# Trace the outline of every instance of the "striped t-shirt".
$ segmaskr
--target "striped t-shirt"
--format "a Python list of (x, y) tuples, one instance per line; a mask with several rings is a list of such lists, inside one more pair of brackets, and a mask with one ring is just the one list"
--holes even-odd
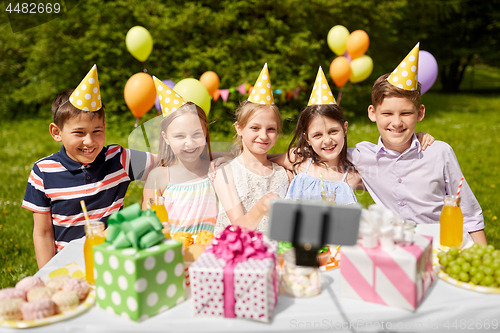
[(190, 183), (175, 184), (169, 183), (163, 194), (165, 201), (165, 206), (169, 216), (169, 221), (172, 233), (180, 231), (185, 231), (195, 235), (204, 230), (209, 231), (213, 233), (217, 218), (218, 209), (217, 206), (217, 198), (213, 187), (209, 179), (206, 178), (202, 180)]
[(121, 209), (129, 183), (133, 180), (140, 179), (145, 180), (153, 164), (153, 156), (148, 153), (126, 149), (118, 145), (105, 146), (92, 164), (84, 165), (71, 159), (66, 153), (64, 146), (57, 153), (44, 158), (36, 162), (30, 174), (22, 206), (36, 213), (51, 213), (53, 223), (56, 252), (60, 250), (70, 241), (85, 236), (84, 228), (85, 220), (80, 203), (81, 199), (85, 201), (90, 221), (106, 221), (109, 215)]

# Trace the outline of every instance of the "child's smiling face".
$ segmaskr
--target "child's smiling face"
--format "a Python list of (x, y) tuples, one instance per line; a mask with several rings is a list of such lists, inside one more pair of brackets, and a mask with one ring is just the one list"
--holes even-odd
[(238, 135), (242, 137), (242, 142), (245, 149), (247, 149), (254, 154), (266, 154), (276, 143), (278, 132), (278, 122), (275, 114), (270, 108), (264, 108), (255, 112), (255, 114), (250, 118), (245, 126), (241, 127), (236, 122), (235, 127)]
[(78, 117), (70, 118), (66, 120), (62, 129), (53, 124), (50, 125), (50, 131), (53, 138), (58, 142), (62, 142), (65, 148), (67, 155), (73, 160), (82, 164), (88, 164), (92, 163), (104, 147), (105, 137), (105, 126), (104, 119), (97, 117), (90, 118), (86, 113), (82, 113)]
[(304, 133), (304, 137), (313, 150), (318, 154), (321, 160), (327, 163), (330, 167), (337, 166), (337, 161), (345, 143), (345, 136), (347, 132), (348, 123), (346, 121), (342, 124), (336, 120), (323, 116), (316, 116), (311, 121), (307, 129), (307, 133)]
[(412, 139), (417, 123), (423, 119), (425, 114), (425, 107), (421, 104), (418, 110), (410, 99), (395, 97), (389, 97), (384, 99), (382, 103), (376, 107), (370, 105), (368, 109), (368, 114), (371, 121), (376, 122), (379, 131), (384, 145), (387, 149), (394, 150), (402, 153), (411, 146)]
[(196, 162), (204, 150), (206, 145), (206, 136), (205, 129), (202, 125), (200, 119), (197, 114), (187, 113), (174, 119), (168, 126), (167, 132), (162, 132), (162, 135), (165, 141), (170, 147), (177, 158), (184, 162)]

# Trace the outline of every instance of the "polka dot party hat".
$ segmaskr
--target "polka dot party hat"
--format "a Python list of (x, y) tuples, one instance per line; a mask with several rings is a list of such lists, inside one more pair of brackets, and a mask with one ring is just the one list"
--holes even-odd
[(94, 64), (92, 68), (78, 86), (73, 92), (70, 97), (69, 100), (72, 105), (81, 110), (86, 111), (94, 112), (99, 110), (102, 106), (98, 77), (96, 64)]
[(263, 68), (248, 99), (248, 101), (259, 104), (265, 104), (269, 105), (274, 104), (274, 100), (271, 85), (268, 68), (266, 63)]
[(182, 106), (188, 102), (185, 99), (177, 93), (171, 89), (165, 84), (153, 75), (153, 81), (154, 81), (163, 116), (164, 117), (168, 116), (168, 115)]
[(418, 69), (419, 47), (419, 43), (417, 43), (415, 47), (412, 49), (395, 70), (391, 73), (387, 79), (391, 84), (401, 89), (412, 91), (417, 89), (418, 83)]
[(320, 65), (315, 81), (308, 105), (323, 104), (336, 104), (336, 102), (323, 71)]

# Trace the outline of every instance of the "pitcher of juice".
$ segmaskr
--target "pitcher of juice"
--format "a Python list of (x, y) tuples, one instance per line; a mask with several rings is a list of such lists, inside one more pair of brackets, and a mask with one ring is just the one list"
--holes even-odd
[(165, 207), (164, 202), (164, 198), (160, 196), (161, 197), (154, 198), (150, 198), (150, 204), (151, 208), (156, 214), (158, 218), (162, 223), (164, 227), (165, 228), (161, 231), (165, 234), (165, 238), (170, 238), (170, 225), (168, 222), (168, 213)]
[(455, 246), (459, 248), (461, 247), (463, 239), (463, 216), (460, 207), (460, 198), (455, 195), (446, 195), (444, 198), (444, 205), (440, 217), (440, 244), (447, 247)]
[(104, 223), (99, 221), (95, 221), (89, 223), (91, 225), (85, 224), (84, 228), (85, 228), (86, 237), (84, 245), (84, 249), (85, 269), (86, 279), (89, 284), (95, 284), (94, 273), (94, 266), (92, 246), (104, 243), (105, 239), (104, 232)]

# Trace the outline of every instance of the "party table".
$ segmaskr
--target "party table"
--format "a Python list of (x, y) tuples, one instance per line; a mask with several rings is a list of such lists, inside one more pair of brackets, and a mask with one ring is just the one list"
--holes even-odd
[[(491, 332), (500, 330), (500, 294), (488, 294), (462, 289), (439, 279), (433, 286), (425, 300), (415, 312), (346, 298), (340, 297), (340, 269), (335, 269), (322, 273), (323, 292), (319, 295), (311, 298), (293, 298), (282, 295), (278, 297), (278, 304), (272, 321), (268, 324), (238, 319), (223, 319), (193, 316), (193, 306), (190, 299), (166, 311), (139, 323), (108, 313), (101, 309), (94, 307), (80, 316), (55, 324), (35, 328), (23, 329), (24, 332), (247, 332), (287, 331), (306, 332), (318, 330), (334, 330), (338, 332), (378, 332), (382, 331), (401, 332), (460, 331), (473, 328), (476, 332)], [(56, 269), (74, 261), (83, 267), (83, 238), (70, 243), (45, 266), (36, 275), (43, 276)], [(417, 233), (434, 236), (434, 247), (439, 243), (439, 225), (420, 225), (416, 228)], [(0, 332), (12, 332), (13, 329), (0, 328)]]

